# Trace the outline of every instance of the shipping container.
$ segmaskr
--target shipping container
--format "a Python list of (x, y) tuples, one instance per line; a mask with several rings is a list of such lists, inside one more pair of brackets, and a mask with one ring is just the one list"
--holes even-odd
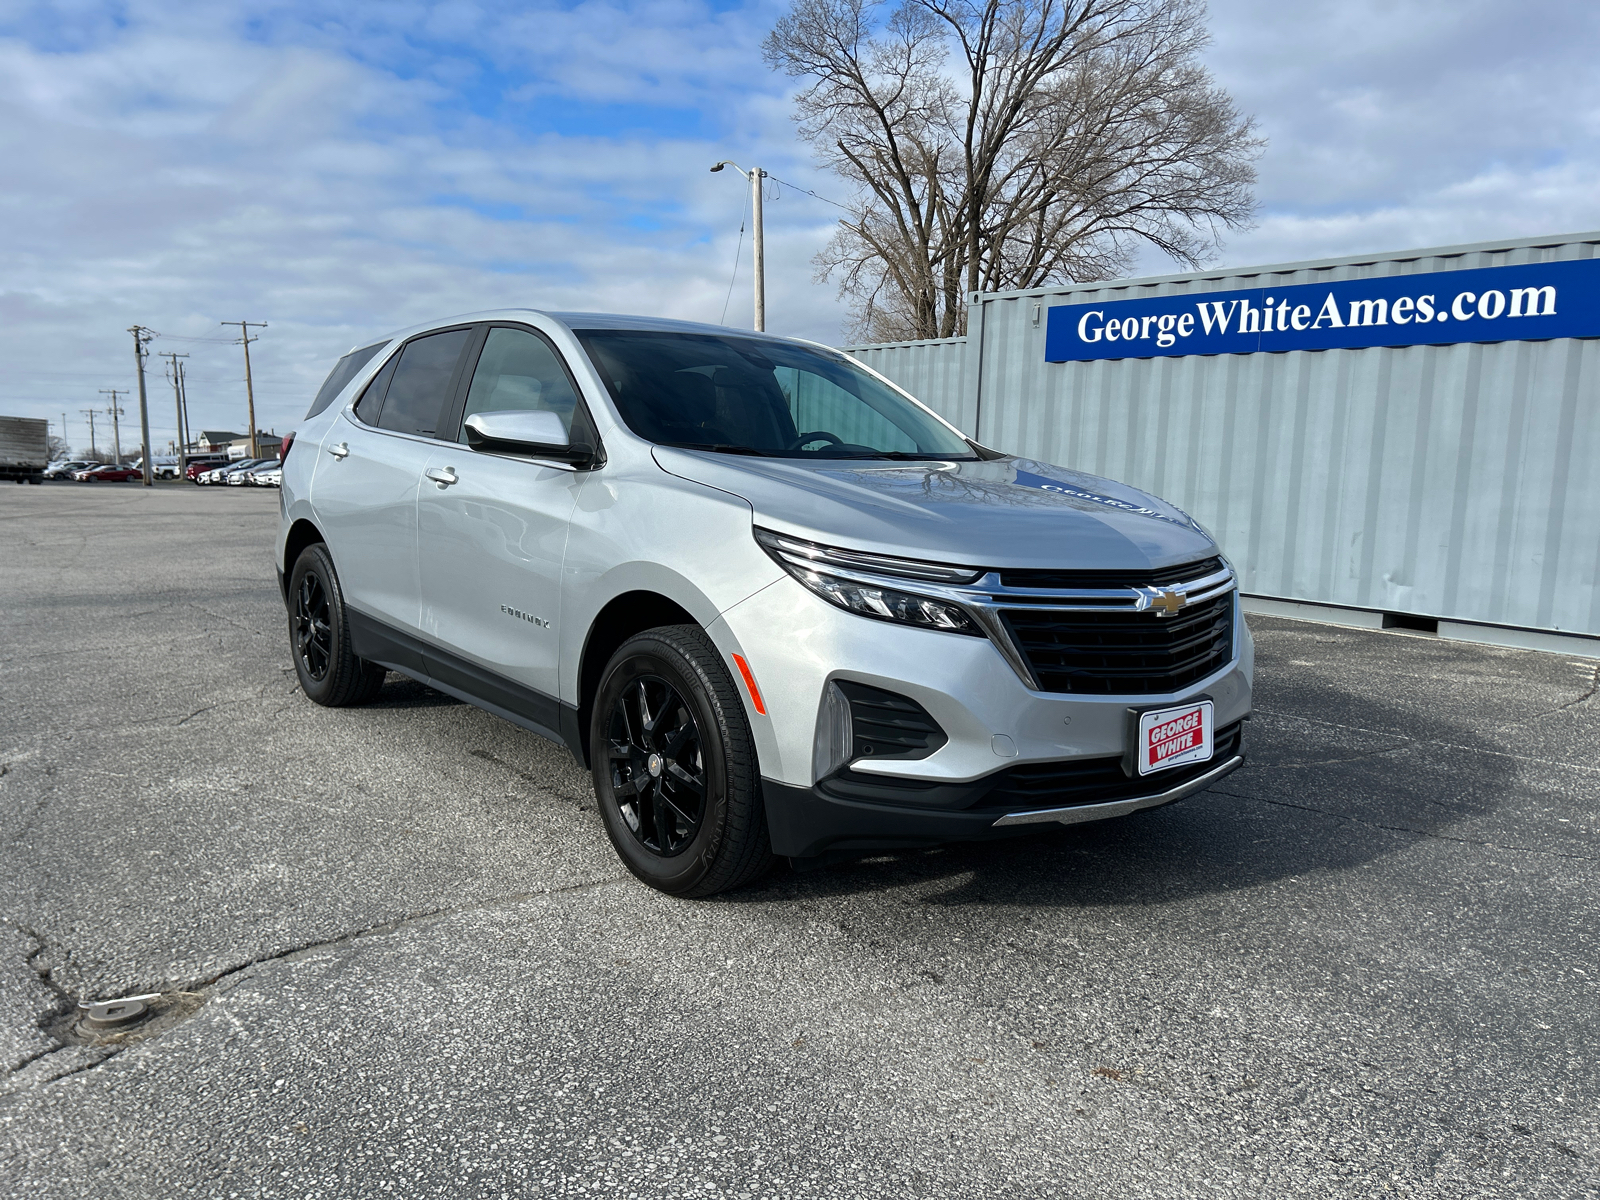
[(1600, 637), (1600, 270), (1595, 233), (970, 296), (966, 337), (849, 349), (987, 446), (1132, 483), (1181, 505), (1213, 532), (1238, 569), (1246, 595), (1377, 615), (1427, 630), (1440, 621)]

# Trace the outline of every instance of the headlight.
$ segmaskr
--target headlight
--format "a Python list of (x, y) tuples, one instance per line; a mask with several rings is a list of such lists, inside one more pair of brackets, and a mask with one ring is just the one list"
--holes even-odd
[(986, 634), (961, 605), (854, 577), (857, 572), (942, 583), (971, 583), (981, 574), (976, 570), (826, 547), (758, 528), (754, 532), (757, 541), (775, 561), (812, 592), (836, 606), (859, 615), (983, 638)]

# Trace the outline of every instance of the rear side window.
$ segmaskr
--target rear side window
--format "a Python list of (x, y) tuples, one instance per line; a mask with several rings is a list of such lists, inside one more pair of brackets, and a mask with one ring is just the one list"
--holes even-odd
[(371, 380), (356, 403), (354, 411), (357, 418), (368, 425), (377, 425), (379, 416), (389, 384), (395, 372), (399, 356), (395, 355), (391, 357), (384, 367)]
[(306, 416), (307, 420), (323, 412), (386, 343), (379, 343), (352, 351), (339, 360), (317, 394)]
[(449, 399), (450, 386), (459, 360), (472, 334), (471, 329), (458, 329), (416, 338), (403, 348), (382, 404), (377, 423), (382, 428), (403, 433), (433, 437)]
[(577, 397), (567, 373), (552, 347), (541, 338), (524, 330), (500, 327), (490, 330), (473, 375), (463, 414), (463, 420), (477, 413), (514, 410), (521, 411), (535, 410), (556, 412), (570, 436)]

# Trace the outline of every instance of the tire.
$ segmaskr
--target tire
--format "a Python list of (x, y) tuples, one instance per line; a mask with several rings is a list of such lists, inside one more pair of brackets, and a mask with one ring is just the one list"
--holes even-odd
[(302, 552), (291, 571), (287, 602), (291, 652), (301, 690), (315, 703), (332, 708), (365, 704), (375, 697), (382, 686), (386, 672), (382, 666), (366, 662), (353, 653), (343, 595), (332, 560), (324, 544), (315, 542)]
[(714, 644), (697, 625), (677, 625), (648, 630), (620, 646), (603, 672), (590, 719), (592, 776), (606, 832), (623, 863), (640, 880), (662, 892), (683, 897), (704, 897), (749, 884), (773, 864), (754, 740), (739, 693)]

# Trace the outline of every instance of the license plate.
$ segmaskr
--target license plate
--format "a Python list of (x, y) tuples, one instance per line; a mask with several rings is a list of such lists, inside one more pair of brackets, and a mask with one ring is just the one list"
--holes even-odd
[(1141, 713), (1138, 720), (1134, 757), (1138, 775), (1145, 776), (1184, 765), (1211, 760), (1214, 752), (1214, 707), (1212, 701), (1205, 700)]

